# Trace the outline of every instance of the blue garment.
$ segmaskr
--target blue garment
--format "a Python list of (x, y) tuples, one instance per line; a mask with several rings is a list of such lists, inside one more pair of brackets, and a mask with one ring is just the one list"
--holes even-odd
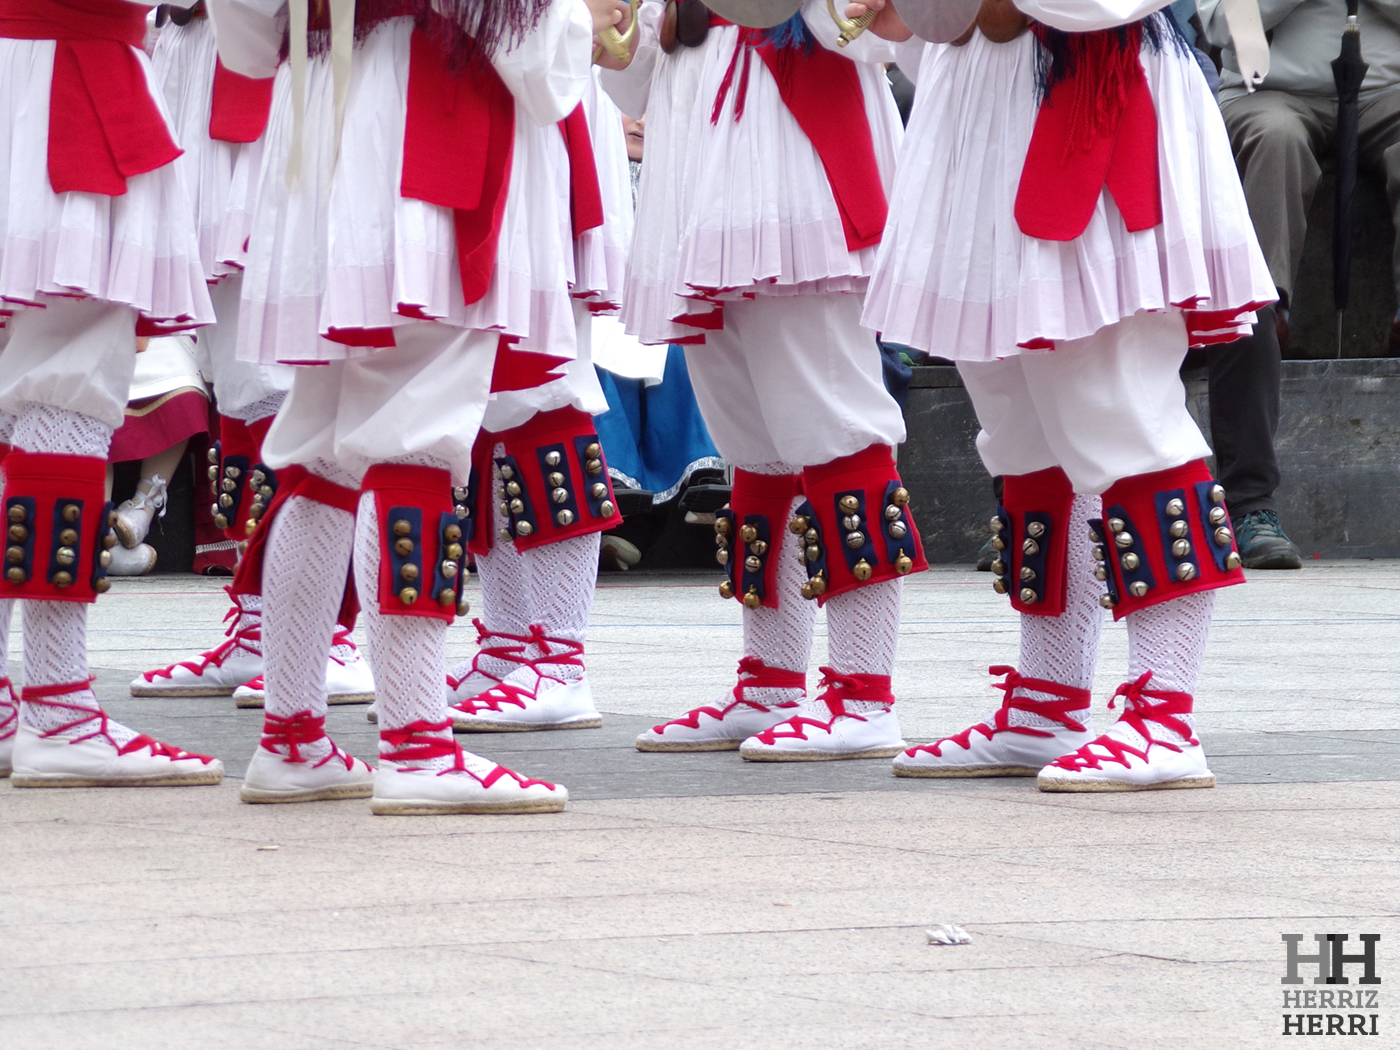
[(689, 475), (697, 469), (722, 469), (724, 464), (711, 440), (696, 401), (681, 345), (669, 345), (662, 383), (653, 386), (600, 369), (596, 369), (610, 409), (594, 418), (611, 476), (630, 486), (654, 492), (656, 504), (674, 498)]

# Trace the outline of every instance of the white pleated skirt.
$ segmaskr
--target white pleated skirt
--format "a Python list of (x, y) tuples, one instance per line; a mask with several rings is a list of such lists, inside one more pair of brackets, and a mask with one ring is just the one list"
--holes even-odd
[[(820, 156), (778, 95), (778, 85), (756, 52), (751, 55), (742, 118), (734, 120), (741, 76), (737, 71), (716, 122), (710, 118), (739, 38), (737, 26), (712, 27), (703, 46), (660, 56), (648, 106), (647, 148), (638, 201), (637, 228), (623, 310), (628, 330), (646, 342), (697, 341), (704, 329), (722, 323), (722, 302), (760, 295), (797, 295), (863, 291), (875, 264), (875, 248), (848, 251), (842, 222)], [(892, 185), (901, 132), (899, 116), (879, 65), (857, 63), (877, 161), (888, 195)]]
[(1129, 233), (1109, 193), (1104, 192), (1083, 235), (1070, 242), (1054, 242), (1025, 236), (1014, 219), (1014, 203), (1037, 112), (1034, 35), (1028, 33), (999, 45), (976, 33), (965, 46), (929, 45), (924, 52), (916, 103), (905, 140), (887, 228), (867, 295), (863, 323), (891, 340), (956, 360), (988, 361), (1059, 341), (1084, 338), (1141, 310), (1237, 311), (1231, 323), (1213, 328), (1188, 311), (1188, 333), (1194, 342), (1219, 341), (1247, 333), (1254, 308), (1277, 297), (1257, 243), (1219, 110), (1195, 61), (1168, 43), (1159, 53), (1144, 48), (1141, 57), (1157, 112), (1163, 223), (1151, 230)]
[[(129, 178), (127, 192), (116, 197), (82, 192), (53, 193), (47, 170), (49, 107), (55, 42), (0, 38), (0, 299), (7, 310), (42, 304), (44, 296), (79, 294), (131, 306), (147, 318), (164, 323), (207, 323), (213, 320), (186, 184), (176, 163)], [(158, 105), (172, 123), (144, 52), (136, 51)]]

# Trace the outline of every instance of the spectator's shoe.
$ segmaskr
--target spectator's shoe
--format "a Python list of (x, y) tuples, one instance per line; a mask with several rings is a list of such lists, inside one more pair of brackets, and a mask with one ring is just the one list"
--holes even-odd
[[(1036, 776), (1045, 765), (1091, 742), (1094, 738), (1087, 725), (1090, 713), (1090, 692), (1045, 680), (1024, 678), (1011, 667), (994, 666), (990, 672), (1007, 677), (995, 687), (1005, 690), (1002, 707), (992, 716), (954, 736), (906, 750), (894, 759), (893, 774), (902, 777), (954, 778), (1020, 776)], [(1057, 696), (1058, 700), (1039, 700), (1013, 694), (1022, 689)]]
[[(704, 706), (693, 709), (680, 718), (653, 727), (636, 738), (635, 745), (638, 750), (648, 752), (692, 752), (737, 750), (745, 740), (773, 727), (799, 711), (801, 698), (805, 697), (805, 673), (767, 667), (760, 658), (745, 656), (739, 663), (739, 679), (731, 694), (732, 701), (723, 707)], [(782, 690), (793, 699), (775, 702), (771, 696), (764, 702), (749, 698), (746, 691), (751, 689)]]
[(993, 548), (993, 538), (989, 538), (978, 551), (976, 570), (980, 572), (991, 572), (993, 565), (998, 557), (998, 551)]
[(1244, 567), (1248, 569), (1299, 569), (1303, 566), (1299, 549), (1283, 532), (1276, 512), (1272, 510), (1259, 510), (1250, 512), (1233, 521), (1238, 550)]
[[(371, 669), (351, 638), (348, 630), (338, 625), (326, 669), (325, 687), (328, 705), (341, 705), (371, 703), (375, 696), (375, 686)], [(263, 708), (265, 700), (264, 676), (260, 674), (234, 689), (233, 696), (236, 708)]]
[(110, 549), (110, 559), (107, 569), (109, 576), (132, 577), (146, 575), (154, 569), (157, 562), (157, 552), (148, 544), (140, 543), (132, 548), (118, 546)]
[(640, 563), (642, 556), (640, 550), (629, 541), (613, 535), (603, 535), (600, 544), (600, 568), (606, 571), (626, 571)]
[(374, 770), (366, 763), (343, 752), (324, 732), (324, 718), (313, 718), (308, 711), (287, 718), (267, 714), (262, 741), (249, 765), (240, 794), (241, 801), (248, 803), (286, 803), (371, 797)]
[(1121, 685), (1109, 707), (1120, 697), (1126, 698), (1122, 715), (1106, 733), (1072, 753), (1064, 755), (1044, 767), (1038, 775), (1038, 789), (1049, 792), (1102, 792), (1215, 787), (1215, 778), (1207, 766), (1204, 752), (1190, 722), (1194, 700), (1188, 693), (1146, 690), (1150, 671), (1135, 682)]
[(168, 483), (159, 474), (141, 484), (149, 486), (145, 492), (139, 486), (135, 495), (118, 506), (115, 510), (114, 530), (122, 547), (130, 549), (142, 544), (148, 533), (152, 520), (157, 513), (163, 514), (168, 501)]
[(451, 722), (432, 723), (418, 721), (396, 730), (381, 730), (380, 765), (375, 772), (371, 808), (375, 815), (413, 815), (559, 812), (564, 809), (569, 795), (564, 787), (541, 780), (527, 778), (493, 762), (462, 750), (444, 731), (450, 730)]
[[(817, 761), (868, 758), (892, 758), (908, 746), (901, 736), (897, 716), (892, 709), (894, 698), (889, 692), (889, 677), (872, 675), (839, 675), (831, 668), (823, 667), (822, 691), (815, 699), (804, 705), (799, 713), (744, 741), (740, 748), (740, 756), (747, 761), (775, 762), (790, 761)], [(861, 700), (862, 696), (883, 695), (883, 701)]]

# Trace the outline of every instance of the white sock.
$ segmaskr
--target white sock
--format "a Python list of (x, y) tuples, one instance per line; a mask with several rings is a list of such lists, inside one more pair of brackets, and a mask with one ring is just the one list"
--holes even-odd
[[(770, 523), (770, 558), (776, 558), (775, 588), (778, 600), (777, 608), (742, 609), (744, 655), (761, 659), (768, 668), (805, 673), (810, 662), (817, 603), (802, 598), (799, 591), (808, 578), (801, 556), (804, 544), (788, 530), (788, 522), (804, 500), (800, 495), (793, 500), (782, 521)], [(797, 688), (751, 687), (744, 690), (745, 700), (770, 706), (803, 701), (803, 691)], [(775, 475), (800, 474), (800, 469), (788, 464), (779, 463), (742, 467), (751, 473)], [(733, 695), (727, 694), (718, 705), (722, 708), (731, 702)]]
[[(840, 674), (892, 675), (897, 645), (902, 599), (902, 578), (863, 585), (827, 600), (829, 666)], [(856, 713), (888, 708), (885, 702), (846, 700), (846, 710)]]
[[(1215, 601), (1215, 590), (1189, 594), (1127, 615), (1129, 650), (1128, 681), (1134, 681), (1150, 670), (1153, 676), (1144, 688), (1151, 691), (1164, 691), (1194, 694), (1207, 643)], [(1151, 727), (1154, 736), (1178, 742), (1185, 738), (1162, 725), (1154, 722)], [(1194, 715), (1180, 715), (1181, 720), (1194, 727)]]
[[(591, 533), (540, 546), (524, 552), (523, 559), (529, 574), (534, 623), (543, 627), (546, 637), (583, 646), (586, 641), (589, 617), (596, 588), (601, 533)], [(566, 645), (554, 647), (554, 651), (565, 656), (574, 655), (579, 663), (553, 663), (536, 646), (529, 656), (539, 659), (535, 669), (539, 676), (537, 693), (580, 679), (586, 673), (582, 663), (584, 656)]]

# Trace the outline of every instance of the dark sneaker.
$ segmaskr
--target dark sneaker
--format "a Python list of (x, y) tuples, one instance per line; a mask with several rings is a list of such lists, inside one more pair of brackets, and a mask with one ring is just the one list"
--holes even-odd
[(1283, 532), (1276, 512), (1271, 510), (1260, 510), (1248, 513), (1233, 522), (1238, 548), (1244, 567), (1248, 569), (1299, 569), (1303, 566), (1299, 549)]

